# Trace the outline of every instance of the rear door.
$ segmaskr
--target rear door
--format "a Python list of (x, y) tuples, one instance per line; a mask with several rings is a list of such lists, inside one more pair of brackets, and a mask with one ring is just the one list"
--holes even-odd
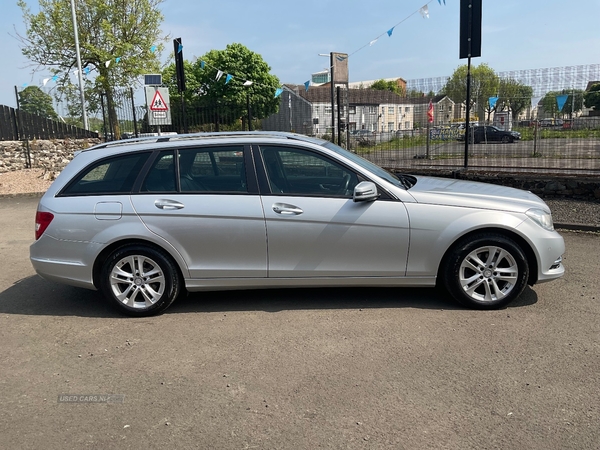
[(187, 261), (191, 278), (258, 277), (267, 277), (267, 257), (265, 224), (252, 161), (242, 145), (191, 148), (163, 151), (158, 155), (141, 186), (138, 194), (132, 196), (132, 203), (148, 229), (167, 240)]

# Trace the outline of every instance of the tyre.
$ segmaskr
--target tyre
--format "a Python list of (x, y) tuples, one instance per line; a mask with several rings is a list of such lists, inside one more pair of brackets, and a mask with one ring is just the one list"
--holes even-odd
[(507, 136), (503, 136), (501, 140), (501, 142), (506, 144), (507, 143), (512, 143), (512, 141), (513, 141), (511, 137)]
[(161, 251), (142, 245), (128, 245), (115, 250), (105, 262), (101, 272), (101, 281), (100, 286), (103, 293), (113, 305), (122, 312), (128, 315), (141, 317), (159, 314), (168, 308), (178, 296), (181, 290), (181, 278), (177, 269), (169, 256)]
[(460, 303), (468, 307), (479, 309), (496, 309), (506, 306), (520, 295), (526, 286), (529, 275), (529, 266), (522, 250), (517, 243), (502, 235), (491, 233), (483, 233), (458, 243), (449, 254), (442, 267), (441, 279), (448, 292)]

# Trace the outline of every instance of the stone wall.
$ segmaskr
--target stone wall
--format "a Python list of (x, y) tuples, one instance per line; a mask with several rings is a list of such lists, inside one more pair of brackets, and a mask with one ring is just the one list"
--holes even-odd
[(65, 139), (61, 140), (34, 140), (26, 142), (14, 141), (0, 141), (0, 173), (19, 170), (29, 167), (27, 162), (31, 160), (31, 168), (41, 168), (55, 175), (61, 171), (72, 158), (75, 151), (84, 149), (101, 142), (99, 139)]

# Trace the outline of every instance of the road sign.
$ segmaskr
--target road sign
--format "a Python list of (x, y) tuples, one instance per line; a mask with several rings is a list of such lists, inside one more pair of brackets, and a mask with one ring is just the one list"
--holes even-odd
[(153, 126), (170, 125), (172, 124), (169, 100), (169, 93), (168, 88), (160, 87), (153, 87), (147, 86), (145, 89), (147, 108), (148, 108), (148, 123)]
[(151, 111), (163, 111), (165, 112), (169, 110), (168, 106), (162, 96), (160, 90), (156, 90), (152, 100), (149, 107)]

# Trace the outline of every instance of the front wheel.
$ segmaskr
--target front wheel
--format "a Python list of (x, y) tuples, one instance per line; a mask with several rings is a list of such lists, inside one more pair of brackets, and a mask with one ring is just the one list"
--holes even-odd
[(181, 283), (179, 273), (169, 256), (158, 250), (142, 245), (130, 245), (119, 248), (112, 253), (103, 265), (101, 276), (101, 289), (104, 294), (120, 311), (132, 316), (149, 316), (159, 314), (168, 308), (179, 295)]
[(506, 144), (507, 143), (512, 143), (512, 141), (513, 141), (511, 137), (507, 136), (503, 136), (501, 140), (501, 142)]
[(463, 305), (479, 309), (496, 309), (506, 306), (520, 295), (526, 286), (529, 274), (529, 266), (522, 250), (517, 243), (504, 236), (491, 233), (483, 233), (461, 242), (451, 251), (442, 267), (441, 279), (445, 287), (454, 298)]

